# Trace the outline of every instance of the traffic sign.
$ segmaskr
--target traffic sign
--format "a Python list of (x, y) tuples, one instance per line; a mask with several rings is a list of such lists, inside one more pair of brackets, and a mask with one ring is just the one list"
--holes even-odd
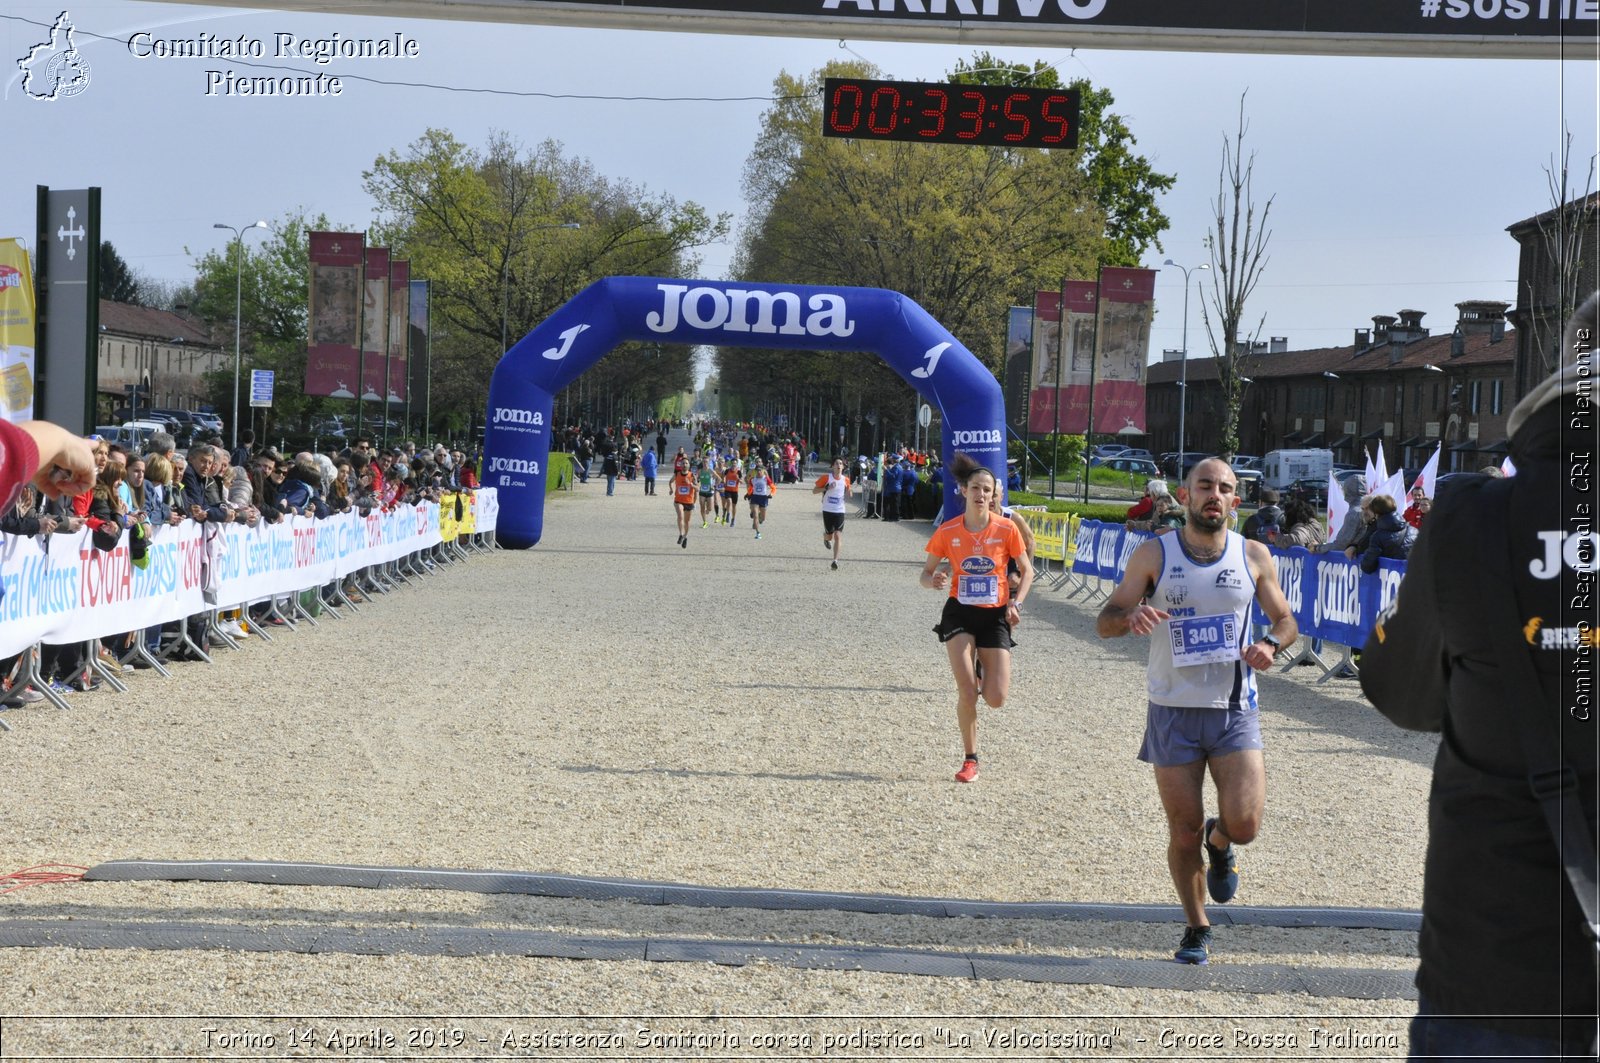
[(274, 379), (274, 370), (251, 370), (250, 389), (250, 399), (249, 406), (254, 407), (271, 407), (273, 403)]

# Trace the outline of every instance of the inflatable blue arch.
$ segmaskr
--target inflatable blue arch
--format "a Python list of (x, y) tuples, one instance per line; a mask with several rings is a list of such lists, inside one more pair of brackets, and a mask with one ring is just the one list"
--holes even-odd
[[(632, 341), (817, 350), (873, 351), (942, 414), (942, 457), (947, 466), (959, 449), (1005, 478), (1004, 406), (1000, 385), (985, 366), (913, 300), (893, 291), (866, 288), (805, 286), (615, 276), (590, 285), (512, 347), (501, 357), (490, 384), (482, 484), (499, 489), (498, 543), (513, 550), (531, 547), (541, 539), (547, 462), (552, 437), (554, 396), (619, 343)], [(962, 505), (954, 483), (946, 477), (943, 515), (958, 514)]]

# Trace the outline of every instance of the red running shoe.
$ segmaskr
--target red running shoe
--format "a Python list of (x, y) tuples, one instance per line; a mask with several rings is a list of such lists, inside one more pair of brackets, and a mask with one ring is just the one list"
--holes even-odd
[(968, 759), (963, 762), (961, 769), (954, 776), (955, 781), (962, 783), (968, 783), (974, 781), (978, 775), (978, 762), (973, 759)]

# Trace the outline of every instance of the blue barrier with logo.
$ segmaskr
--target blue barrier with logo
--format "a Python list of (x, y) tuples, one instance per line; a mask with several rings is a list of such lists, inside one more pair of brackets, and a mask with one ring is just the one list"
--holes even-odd
[[(535, 545), (541, 537), (554, 396), (619, 343), (630, 342), (874, 352), (941, 413), (942, 454), (946, 467), (961, 450), (992, 470), (1005, 469), (1004, 403), (998, 382), (986, 367), (913, 300), (890, 290), (613, 276), (590, 285), (511, 347), (496, 366), (490, 383), (482, 483), (498, 488), (501, 507), (496, 535), (500, 545), (518, 550)], [(961, 512), (964, 505), (953, 477), (946, 479), (942, 520)]]
[[(1376, 573), (1362, 573), (1359, 563), (1339, 553), (1313, 553), (1299, 546), (1284, 550), (1269, 548), (1276, 564), (1279, 583), (1298, 625), (1301, 639), (1319, 639), (1347, 646), (1361, 647), (1374, 627), (1378, 613), (1395, 599), (1406, 569), (1404, 561), (1381, 559)], [(1113, 581), (1121, 580), (1134, 549), (1152, 536), (1143, 532), (1127, 532), (1122, 526), (1084, 520), (1079, 529), (1073, 572)], [(1268, 623), (1258, 604), (1252, 604), (1251, 620), (1257, 625)]]

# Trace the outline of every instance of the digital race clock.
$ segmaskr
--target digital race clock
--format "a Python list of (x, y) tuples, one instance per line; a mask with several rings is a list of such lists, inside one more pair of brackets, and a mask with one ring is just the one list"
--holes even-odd
[(1079, 92), (1069, 89), (1043, 89), (972, 84), (930, 83), (831, 78), (825, 80), (823, 136), (861, 139), (1034, 148), (1075, 148), (1078, 142)]

